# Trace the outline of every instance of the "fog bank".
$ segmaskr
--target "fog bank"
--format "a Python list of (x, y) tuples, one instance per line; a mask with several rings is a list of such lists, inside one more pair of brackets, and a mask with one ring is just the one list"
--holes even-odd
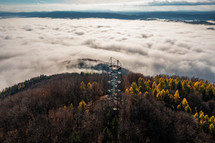
[(87, 58), (98, 59), (104, 61), (108, 61), (111, 56), (120, 60), (124, 68), (147, 75), (166, 74), (172, 75), (173, 74), (192, 77), (194, 76), (211, 81), (215, 81), (215, 30), (215, 25), (195, 25), (178, 22), (170, 22), (158, 20), (157, 21), (129, 20), (103, 19), (61, 19), (39, 18), (13, 18), (9, 19), (0, 19), (0, 89), (4, 88), (38, 75), (43, 74), (48, 75), (65, 72), (74, 72), (81, 71), (75, 67), (79, 58)]

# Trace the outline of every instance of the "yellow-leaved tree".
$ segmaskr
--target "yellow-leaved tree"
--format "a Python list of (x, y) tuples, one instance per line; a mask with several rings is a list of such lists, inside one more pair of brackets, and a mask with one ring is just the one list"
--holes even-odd
[(83, 111), (85, 111), (86, 107), (86, 103), (83, 99), (79, 104), (79, 109)]
[(175, 103), (179, 103), (180, 102), (180, 98), (179, 91), (177, 89), (176, 91), (173, 98), (174, 98)]
[(131, 86), (133, 90), (134, 95), (135, 94), (139, 93), (137, 86), (138, 85), (134, 82), (132, 82)]

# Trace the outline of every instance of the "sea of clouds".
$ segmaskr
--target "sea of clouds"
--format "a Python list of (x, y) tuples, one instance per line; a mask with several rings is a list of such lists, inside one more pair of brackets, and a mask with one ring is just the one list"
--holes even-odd
[(147, 75), (165, 74), (186, 76), (193, 77), (193, 76), (208, 80), (212, 82), (215, 81), (215, 25), (195, 25), (178, 22), (171, 22), (159, 20), (146, 21), (142, 20), (130, 20), (100, 19), (93, 18), (85, 19), (61, 19), (39, 18), (9, 18), (7, 19), (0, 19), (0, 89), (4, 88), (25, 80), (43, 74), (48, 75), (65, 72), (77, 72), (81, 71), (75, 67), (79, 59), (84, 58), (90, 58), (104, 61), (108, 61), (110, 57), (114, 57), (120, 60), (124, 68)]

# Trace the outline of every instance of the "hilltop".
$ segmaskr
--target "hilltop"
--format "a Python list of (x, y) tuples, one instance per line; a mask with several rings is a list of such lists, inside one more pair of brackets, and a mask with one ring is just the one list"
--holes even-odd
[(163, 143), (172, 142), (183, 143), (187, 142), (192, 143), (215, 142), (215, 120), (214, 116), (215, 112), (215, 88), (211, 83), (195, 78), (191, 79), (184, 77), (160, 75), (151, 77), (133, 73), (129, 74), (122, 74), (121, 79), (122, 83), (120, 88), (122, 97), (120, 107), (119, 116), (116, 116), (112, 109), (109, 105), (106, 96), (108, 93), (108, 77), (106, 73), (101, 74), (83, 73), (79, 74), (75, 73), (67, 73), (48, 76), (43, 75), (26, 81), (5, 89), (1, 94), (0, 103), (0, 142), (61, 142), (65, 143), (69, 142), (73, 143), (84, 142), (128, 142)]

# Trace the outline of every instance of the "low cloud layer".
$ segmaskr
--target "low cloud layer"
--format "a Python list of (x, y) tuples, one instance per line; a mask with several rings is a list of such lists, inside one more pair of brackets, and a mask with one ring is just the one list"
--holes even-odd
[(215, 0), (202, 0), (198, 1), (200, 0), (195, 1), (191, 1), (187, 0), (189, 1), (174, 0), (167, 1), (165, 0), (166, 1), (161, 0), (157, 0), (157, 1), (150, 2), (147, 4), (154, 6), (190, 6), (197, 5), (195, 6), (200, 5), (215, 5)]
[(146, 75), (167, 74), (171, 75), (175, 74), (177, 75), (193, 77), (193, 76), (208, 80), (212, 82), (215, 81), (215, 49), (215, 30), (215, 26), (205, 25), (195, 25), (178, 22), (154, 21), (133, 20), (97, 19), (72, 19), (26, 18), (13, 18), (9, 19), (0, 19), (0, 89), (4, 88), (38, 75), (43, 74), (49, 75), (59, 73), (80, 71), (76, 67), (79, 58), (87, 58), (98, 59), (104, 61), (108, 61), (111, 56), (119, 59), (124, 67), (132, 71), (142, 73)]

